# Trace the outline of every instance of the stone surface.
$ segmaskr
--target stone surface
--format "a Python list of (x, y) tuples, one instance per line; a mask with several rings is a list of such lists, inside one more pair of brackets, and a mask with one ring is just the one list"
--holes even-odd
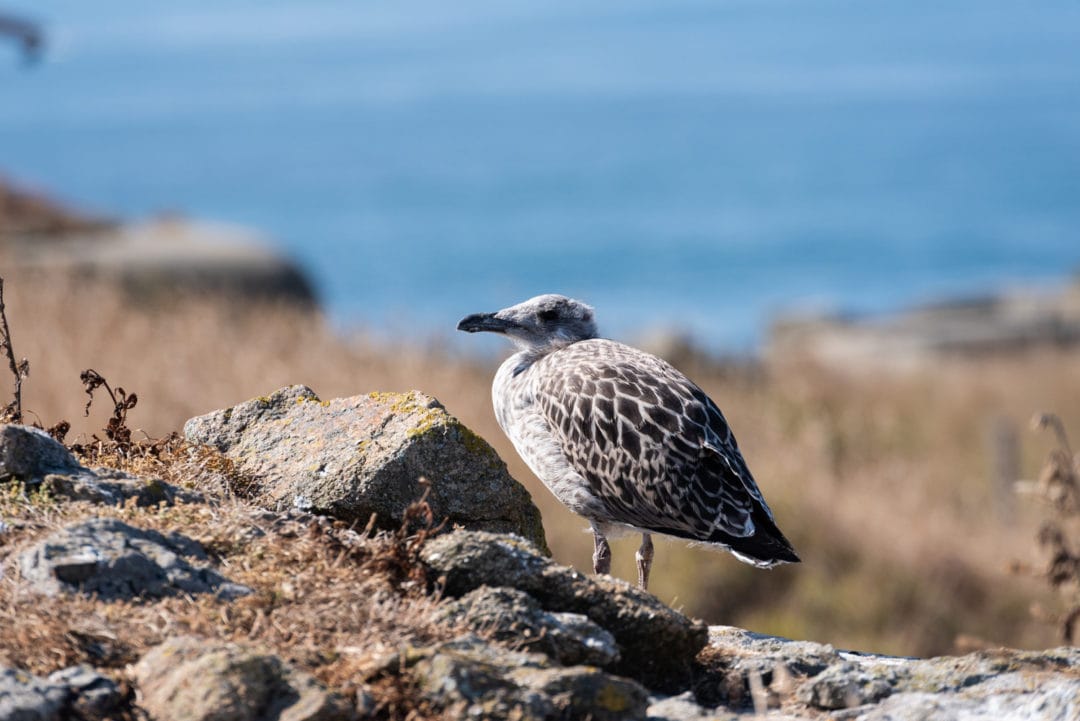
[(523, 667), (511, 672), (510, 676), (516, 683), (539, 692), (549, 699), (555, 711), (552, 717), (558, 719), (578, 719), (593, 721), (625, 721), (645, 718), (648, 700), (647, 691), (632, 680), (605, 673), (593, 667), (574, 666), (562, 668), (536, 669)]
[(139, 478), (117, 470), (105, 468), (89, 469), (81, 466), (68, 449), (40, 429), (27, 426), (9, 424), (0, 426), (0, 481), (11, 480), (21, 481), (32, 490), (45, 492), (56, 498), (110, 505), (118, 505), (134, 498), (137, 505), (146, 506), (162, 503), (172, 504), (179, 500), (187, 502), (198, 502), (202, 500), (201, 494), (181, 489), (159, 480)]
[(1080, 685), (1075, 679), (1039, 678), (1017, 673), (1012, 673), (992, 678), (968, 688), (946, 693), (906, 692), (894, 694), (876, 706), (854, 709), (835, 715), (837, 721), (1009, 721), (1075, 721), (1080, 718)]
[(488, 644), (475, 637), (466, 637), (458, 640), (392, 657), (376, 673), (407, 673), (421, 696), (448, 716), (454, 718), (533, 721), (564, 719), (591, 719), (601, 721), (644, 719), (648, 700), (647, 691), (632, 680), (619, 677), (589, 666), (554, 667), (545, 655), (511, 651)]
[(66, 685), (45, 680), (15, 669), (0, 667), (0, 718), (4, 721), (59, 721), (65, 717), (64, 712), (71, 693)]
[(196, 542), (179, 534), (164, 535), (156, 531), (136, 528), (113, 518), (93, 518), (64, 527), (21, 553), (18, 560), (23, 580), (32, 590), (49, 595), (74, 591), (96, 594), (103, 599), (124, 599), (142, 596), (157, 597), (179, 593), (213, 593), (224, 598), (233, 598), (251, 593), (247, 587), (231, 583), (209, 567), (206, 555)]
[(493, 449), (448, 413), (435, 399), (420, 393), (376, 393), (322, 402), (309, 388), (293, 386), (230, 408), (188, 420), (183, 429), (188, 440), (215, 447), (235, 462), (238, 470), (254, 480), (258, 488), (257, 501), (273, 510), (297, 508), (365, 524), (374, 513), (379, 528), (399, 528), (406, 508), (426, 493), (421, 478), (430, 483), (428, 500), (437, 521), (445, 520), (463, 527), (518, 534), (546, 549), (540, 516), (527, 491), (511, 477)]
[(68, 708), (85, 721), (107, 718), (121, 707), (125, 701), (124, 693), (115, 681), (86, 665), (66, 668), (49, 674), (48, 682), (66, 685), (71, 691)]
[(698, 703), (691, 691), (675, 696), (656, 699), (648, 706), (647, 713), (649, 721), (732, 721), (739, 718), (739, 714), (720, 708), (707, 708)]
[(546, 612), (530, 595), (516, 589), (483, 586), (440, 608), (441, 617), (451, 622), (460, 623), (495, 640), (523, 650), (544, 654), (564, 665), (585, 665), (610, 666), (619, 661), (619, 649), (612, 635), (582, 614)]
[[(722, 667), (726, 676), (722, 681), (729, 689), (746, 685), (751, 674), (758, 673), (771, 699), (785, 703), (784, 713), (794, 718), (812, 718), (824, 712), (837, 721), (913, 721), (920, 719), (943, 721), (947, 719), (1063, 721), (1080, 718), (1080, 648), (1062, 648), (1036, 652), (1008, 650), (984, 651), (963, 656), (914, 659), (839, 651), (830, 646), (767, 636), (729, 627), (711, 627), (710, 632), (712, 663)], [(729, 695), (727, 701), (730, 709), (749, 714), (749, 693)], [(777, 690), (781, 667), (792, 689)], [(697, 685), (698, 696), (722, 696)]]
[(133, 674), (139, 688), (139, 703), (156, 721), (255, 721), (265, 719), (280, 721), (329, 721), (351, 718), (351, 709), (343, 700), (326, 690), (310, 675), (296, 670), (276, 656), (257, 648), (231, 643), (216, 643), (192, 637), (176, 637), (149, 651), (134, 667)]
[(44, 477), (39, 488), (54, 497), (113, 506), (121, 505), (132, 498), (137, 506), (153, 506), (163, 503), (171, 506), (179, 500), (188, 503), (198, 503), (204, 500), (201, 494), (174, 486), (159, 479), (136, 477), (121, 471), (105, 468), (99, 468), (68, 474), (49, 474)]
[(829, 668), (800, 687), (798, 694), (799, 700), (819, 709), (830, 710), (844, 709), (878, 701), (890, 695), (895, 684), (895, 674), (886, 671), (882, 677), (867, 672), (850, 663), (844, 663)]
[(27, 483), (40, 482), (47, 474), (65, 474), (78, 473), (85, 470), (64, 446), (52, 438), (43, 430), (24, 425), (6, 424), (0, 427), (0, 480), (18, 480)]
[(530, 544), (516, 537), (479, 532), (458, 531), (430, 540), (421, 551), (421, 558), (431, 571), (430, 577), (440, 579), (448, 596), (459, 597), (482, 586), (515, 588), (528, 594), (547, 612), (583, 614), (613, 636), (620, 650), (620, 659), (608, 667), (614, 672), (636, 679), (651, 689), (671, 693), (682, 691), (690, 685), (693, 658), (706, 644), (708, 636), (706, 627), (671, 609), (650, 594), (617, 579), (588, 577), (544, 557)]
[(768, 677), (780, 663), (793, 675), (812, 676), (820, 673), (830, 666), (844, 661), (844, 656), (830, 645), (788, 639), (756, 633), (739, 628), (723, 626), (711, 626), (708, 630), (710, 647), (727, 653), (731, 669), (744, 673), (756, 671)]

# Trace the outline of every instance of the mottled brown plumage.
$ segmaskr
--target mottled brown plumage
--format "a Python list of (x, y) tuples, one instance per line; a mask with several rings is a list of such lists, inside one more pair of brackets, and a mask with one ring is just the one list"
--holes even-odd
[(590, 521), (596, 537), (594, 569), (606, 573), (611, 560), (606, 535), (627, 528), (643, 533), (643, 547), (638, 551), (639, 583), (646, 585), (653, 548), (648, 534), (658, 533), (727, 548), (743, 561), (765, 567), (799, 560), (778, 527), (744, 460), (723, 414), (701, 389), (663, 359), (613, 341), (597, 338), (591, 308), (568, 298), (548, 294), (494, 314), (470, 316), (459, 323), (459, 330), (486, 330), (508, 334), (521, 350), (501, 365), (492, 390), (497, 419), (527, 464), (564, 504)]

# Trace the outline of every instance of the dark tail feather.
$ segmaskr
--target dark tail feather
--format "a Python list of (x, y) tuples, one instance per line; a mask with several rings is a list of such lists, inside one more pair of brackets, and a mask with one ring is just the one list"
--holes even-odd
[(801, 560), (795, 552), (791, 544), (764, 510), (756, 506), (752, 515), (756, 530), (753, 536), (740, 538), (718, 531), (708, 541), (722, 544), (729, 547), (734, 554), (742, 560), (757, 566), (767, 567), (783, 563), (797, 563)]

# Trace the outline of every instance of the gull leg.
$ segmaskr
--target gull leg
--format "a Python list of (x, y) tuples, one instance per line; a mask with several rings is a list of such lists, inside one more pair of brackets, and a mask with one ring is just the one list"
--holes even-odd
[(638, 573), (638, 584), (643, 590), (647, 588), (654, 552), (654, 547), (651, 538), (651, 534), (643, 533), (641, 545), (635, 554)]
[(594, 541), (593, 566), (595, 574), (602, 575), (606, 575), (610, 573), (611, 561), (611, 551), (607, 540), (598, 528), (594, 524), (593, 529)]

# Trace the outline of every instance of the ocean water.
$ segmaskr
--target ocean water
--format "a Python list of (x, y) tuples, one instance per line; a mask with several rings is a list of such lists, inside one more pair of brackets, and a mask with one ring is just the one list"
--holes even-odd
[(945, 295), (984, 293), (1004, 286), (1061, 282), (1080, 265), (1080, 5), (1072, 1), (774, 0), (523, 2), (200, 0), (169, 4), (142, 0), (10, 0), (2, 9), (42, 20), (50, 38), (45, 61), (27, 68), (9, 44), (0, 46), (0, 173), (93, 210), (134, 218), (168, 210), (256, 226), (309, 271), (336, 322), (396, 336), (452, 335), (457, 318), (552, 290), (592, 302), (607, 335), (628, 338), (648, 328), (690, 332), (711, 349), (751, 351), (776, 313), (825, 309), (876, 312)]

